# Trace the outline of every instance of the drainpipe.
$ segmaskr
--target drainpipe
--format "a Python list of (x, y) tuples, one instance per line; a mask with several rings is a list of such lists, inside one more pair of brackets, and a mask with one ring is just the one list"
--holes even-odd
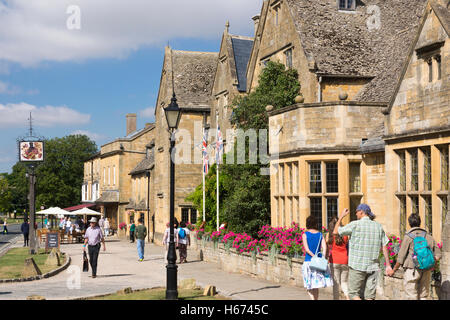
[(322, 90), (321, 86), (322, 80), (322, 76), (318, 76), (318, 102), (322, 102)]

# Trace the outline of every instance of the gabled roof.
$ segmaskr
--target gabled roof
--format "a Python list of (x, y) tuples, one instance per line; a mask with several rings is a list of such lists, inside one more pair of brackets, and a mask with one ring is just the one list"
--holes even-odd
[[(390, 112), (395, 101), (397, 95), (400, 88), (406, 72), (417, 45), (424, 25), (429, 15), (428, 9), (425, 13), (421, 19), (420, 25), (415, 35), (414, 40), (410, 44), (409, 50), (407, 58), (403, 61), (402, 67), (399, 78), (397, 80), (394, 86), (393, 91), (386, 113)], [(428, 1), (431, 8), (434, 12), (438, 18), (446, 32), (450, 38), (450, 32), (449, 28), (450, 16), (449, 10), (445, 8), (441, 5), (435, 0)]]
[(238, 83), (237, 88), (239, 92), (245, 92), (247, 87), (247, 67), (250, 57), (253, 45), (253, 39), (249, 38), (242, 37), (236, 36), (231, 36), (232, 49), (234, 54), (234, 58), (235, 64)]
[(153, 147), (149, 154), (149, 156), (144, 158), (135, 168), (131, 170), (130, 175), (135, 175), (140, 174), (146, 172), (150, 170), (154, 167), (154, 149)]
[(214, 77), (217, 67), (218, 53), (185, 51), (181, 51), (169, 49), (168, 53), (169, 55), (168, 60), (170, 68), (166, 73), (168, 83), (170, 84), (168, 92), (172, 93), (172, 69), (174, 80), (174, 88), (178, 104), (180, 108), (187, 107), (202, 107), (209, 108)]
[(450, 1), (447, 5), (447, 9), (442, 5), (439, 3), (432, 1), (431, 6), (438, 18), (446, 32), (449, 37), (450, 35), (450, 13), (448, 7), (450, 5)]
[(355, 100), (369, 102), (388, 102), (391, 97), (405, 58), (408, 53), (409, 45), (416, 35), (426, 4), (426, 0), (391, 0), (387, 1), (371, 0), (365, 0), (357, 1), (355, 12), (345, 12), (337, 10), (337, 0), (286, 0), (293, 21), (308, 60), (315, 66), (314, 73), (328, 75), (340, 75), (360, 77), (375, 77), (369, 84), (365, 86)]

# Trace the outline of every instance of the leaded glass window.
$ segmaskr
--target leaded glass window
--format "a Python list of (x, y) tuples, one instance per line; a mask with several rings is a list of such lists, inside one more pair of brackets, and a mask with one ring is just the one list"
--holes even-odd
[(402, 191), (406, 191), (406, 165), (405, 152), (403, 151), (399, 153), (399, 174), (400, 190)]
[(406, 232), (407, 228), (406, 221), (407, 221), (406, 216), (407, 216), (406, 211), (406, 198), (404, 197), (402, 197), (399, 199), (400, 203), (400, 232), (401, 238), (403, 238)]
[(433, 229), (432, 231), (432, 204), (431, 197), (427, 197), (429, 196), (425, 197), (424, 196), (425, 208), (425, 226), (429, 233), (432, 233)]
[(418, 191), (418, 153), (417, 149), (410, 151), (411, 169), (411, 190), (414, 191)]
[(310, 193), (321, 193), (322, 191), (321, 167), (321, 162), (313, 162), (315, 163), (310, 163)]
[(425, 148), (427, 149), (423, 149), (424, 169), (424, 190), (430, 191), (432, 187), (432, 183), (431, 164), (431, 152), (430, 148)]
[(318, 227), (321, 226), (322, 226), (322, 198), (318, 197), (313, 197), (311, 198), (310, 199), (310, 214), (313, 216), (315, 216), (318, 222)]
[(360, 168), (361, 164), (359, 162), (357, 163), (353, 162), (349, 164), (350, 174), (350, 192), (353, 193), (357, 193), (361, 192), (361, 185)]
[(449, 188), (449, 153), (448, 144), (440, 149), (441, 167), (441, 190), (448, 190)]
[(326, 163), (326, 185), (327, 193), (337, 193), (338, 191), (338, 163)]

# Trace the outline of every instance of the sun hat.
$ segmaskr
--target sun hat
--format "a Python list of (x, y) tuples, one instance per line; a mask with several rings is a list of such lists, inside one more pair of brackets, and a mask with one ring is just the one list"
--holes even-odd
[(98, 223), (97, 218), (93, 217), (88, 221), (91, 222), (97, 223), (97, 221)]
[(360, 211), (360, 210), (364, 212), (365, 212), (365, 214), (371, 217), (374, 217), (375, 216), (372, 212), (370, 208), (367, 204), (359, 204), (356, 210), (356, 211)]

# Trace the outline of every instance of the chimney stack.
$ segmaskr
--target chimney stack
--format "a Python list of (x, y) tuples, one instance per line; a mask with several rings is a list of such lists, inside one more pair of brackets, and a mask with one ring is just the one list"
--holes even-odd
[(134, 113), (130, 114), (127, 114), (126, 117), (126, 134), (127, 136), (131, 133), (135, 131), (136, 131), (136, 125), (137, 115)]
[(256, 15), (253, 17), (252, 18), (252, 19), (254, 22), (255, 29), (254, 34), (256, 38), (256, 35), (258, 28), (260, 20), (260, 15), (258, 15), (260, 14)]

